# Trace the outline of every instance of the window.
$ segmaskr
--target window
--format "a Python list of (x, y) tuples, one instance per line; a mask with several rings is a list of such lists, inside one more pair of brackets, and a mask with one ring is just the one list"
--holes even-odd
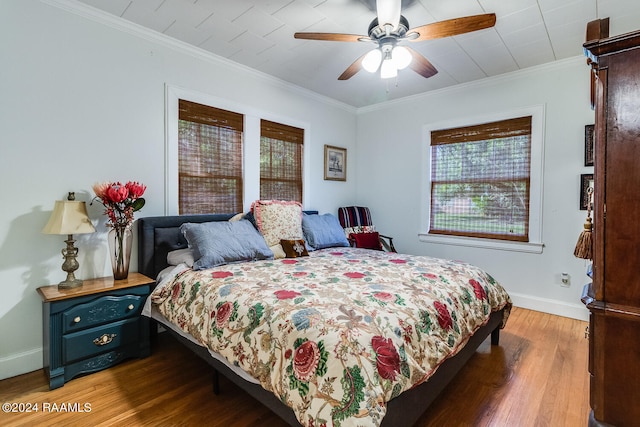
[(296, 200), (307, 203), (304, 184), (309, 178), (308, 156), (304, 158), (303, 139), (308, 135), (309, 124), (291, 118), (274, 115), (271, 111), (257, 110), (241, 103), (170, 85), (165, 85), (165, 209), (165, 215), (209, 213), (236, 213), (248, 210), (252, 202), (263, 197)]
[[(535, 114), (489, 122), (479, 125), (438, 128), (429, 131), (429, 172), (427, 178), (429, 182), (427, 218), (428, 236), (436, 236), (490, 239), (505, 241), (534, 243), (541, 251), (539, 219), (542, 153), (542, 115), (538, 107)], [(441, 242), (454, 243), (450, 240)]]
[(260, 120), (260, 198), (266, 200), (289, 200), (303, 202), (302, 193), (303, 186), (302, 177), (304, 129), (302, 129), (266, 120)]
[(236, 113), (180, 99), (178, 103), (178, 204), (179, 214), (192, 214), (242, 212), (243, 207), (243, 147), (243, 115)]

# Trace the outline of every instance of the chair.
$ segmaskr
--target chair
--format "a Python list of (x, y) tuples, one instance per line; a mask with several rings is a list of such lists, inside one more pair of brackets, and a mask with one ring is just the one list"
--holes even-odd
[(376, 231), (371, 219), (370, 211), (368, 207), (352, 206), (338, 208), (338, 214), (339, 222), (344, 229), (347, 237), (352, 246), (356, 247), (380, 250), (384, 250), (390, 252), (396, 252), (392, 237), (380, 234)]

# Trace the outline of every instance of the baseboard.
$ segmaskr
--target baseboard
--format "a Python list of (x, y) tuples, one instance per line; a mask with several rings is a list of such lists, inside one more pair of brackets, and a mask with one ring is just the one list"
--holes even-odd
[(0, 358), (0, 380), (13, 377), (19, 375), (38, 370), (43, 368), (43, 351), (41, 347), (24, 352), (10, 355), (9, 357)]
[(559, 302), (556, 300), (534, 297), (527, 295), (509, 292), (514, 306), (537, 311), (584, 321), (588, 321), (589, 311), (583, 304), (578, 303), (574, 304), (570, 304)]

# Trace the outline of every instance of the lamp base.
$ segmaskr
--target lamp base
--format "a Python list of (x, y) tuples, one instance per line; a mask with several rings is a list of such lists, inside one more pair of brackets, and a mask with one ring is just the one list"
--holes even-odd
[(76, 288), (82, 286), (82, 280), (76, 279), (74, 273), (79, 267), (77, 260), (78, 249), (74, 245), (75, 241), (70, 233), (66, 241), (67, 247), (61, 251), (65, 260), (61, 267), (63, 271), (67, 272), (67, 276), (66, 279), (58, 284), (58, 289), (63, 289)]
[(83, 285), (83, 281), (78, 279), (73, 279), (71, 280), (67, 279), (59, 283), (58, 286), (59, 289), (67, 289), (80, 287)]

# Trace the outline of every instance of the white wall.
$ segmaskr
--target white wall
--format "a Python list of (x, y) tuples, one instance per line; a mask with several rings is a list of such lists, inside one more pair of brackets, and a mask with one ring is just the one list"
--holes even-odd
[[(552, 64), (381, 105), (360, 109), (358, 115), (358, 154), (356, 167), (358, 180), (358, 202), (371, 208), (378, 229), (393, 236), (397, 249), (411, 253), (464, 260), (486, 268), (510, 292), (516, 305), (585, 320), (588, 312), (580, 302), (582, 287), (588, 280), (585, 274), (586, 262), (573, 257), (573, 251), (587, 212), (579, 210), (580, 173), (593, 173), (593, 167), (584, 167), (584, 126), (593, 123), (594, 115), (589, 106), (589, 71), (583, 58), (573, 58)], [(546, 105), (544, 153), (542, 239), (544, 246), (542, 254), (534, 254), (420, 242), (421, 208), (424, 191), (422, 180), (425, 146), (423, 128), (427, 124), (504, 112), (541, 104)], [(570, 287), (560, 287), (562, 271), (570, 274)]]
[[(75, 191), (78, 199), (88, 201), (93, 197), (91, 187), (95, 182), (107, 180), (139, 180), (147, 185), (146, 206), (135, 217), (165, 215), (164, 108), (165, 84), (203, 93), (283, 119), (308, 124), (304, 154), (309, 159), (305, 185), (309, 209), (331, 212), (354, 199), (356, 179), (343, 182), (323, 181), (324, 143), (355, 149), (356, 117), (354, 109), (181, 45), (99, 14), (92, 18), (90, 7), (70, 12), (38, 0), (1, 0), (0, 5), (0, 95), (0, 127), (2, 131), (0, 161), (1, 202), (0, 223), (0, 379), (42, 368), (42, 305), (36, 289), (40, 286), (56, 283), (64, 279), (61, 255), (64, 237), (40, 234), (57, 199), (63, 199), (68, 191)], [(88, 211), (99, 232), (77, 237), (80, 267), (76, 276), (86, 278), (110, 275), (110, 267), (106, 254), (106, 220), (99, 205), (93, 204)], [(355, 156), (349, 156), (348, 170), (355, 170)], [(135, 254), (131, 265), (137, 266)]]

